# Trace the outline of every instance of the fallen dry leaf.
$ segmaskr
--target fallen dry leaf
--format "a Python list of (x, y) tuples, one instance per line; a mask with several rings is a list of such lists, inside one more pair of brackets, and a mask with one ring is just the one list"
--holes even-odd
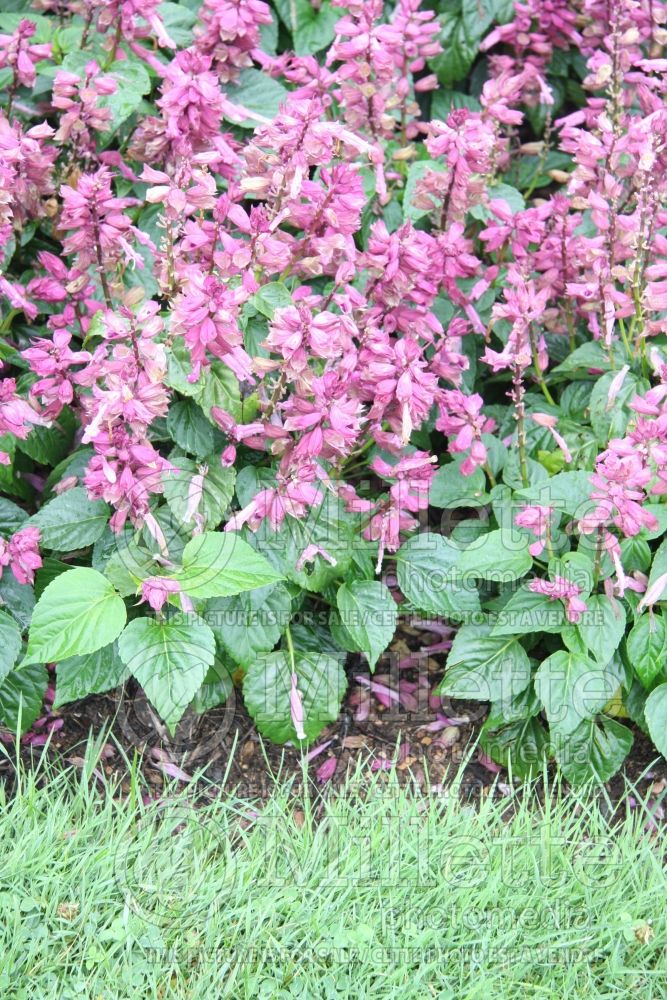
[(644, 945), (648, 944), (654, 937), (655, 933), (651, 925), (651, 921), (649, 920), (641, 923), (634, 927), (634, 935), (639, 942)]

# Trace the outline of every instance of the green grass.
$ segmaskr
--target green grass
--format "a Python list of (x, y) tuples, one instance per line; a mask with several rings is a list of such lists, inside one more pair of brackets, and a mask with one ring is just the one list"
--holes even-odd
[(643, 804), (612, 830), (594, 797), (554, 789), (545, 807), (533, 793), (466, 805), (454, 795), (427, 798), (398, 788), (390, 775), (361, 767), (341, 796), (294, 803), (288, 786), (277, 784), (271, 801), (255, 808), (228, 797), (194, 808), (185, 794), (173, 792), (163, 804), (143, 806), (136, 769), (131, 779), (131, 794), (121, 799), (92, 776), (92, 756), (85, 768), (70, 773), (21, 772), (12, 798), (0, 796), (0, 996), (5, 1000), (216, 998), (449, 998), (461, 1000), (664, 997), (667, 989), (664, 835), (649, 837)]

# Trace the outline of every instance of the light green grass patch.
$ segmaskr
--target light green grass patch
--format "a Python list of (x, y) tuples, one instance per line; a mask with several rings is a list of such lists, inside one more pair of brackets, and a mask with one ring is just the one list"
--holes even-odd
[(605, 801), (590, 794), (553, 789), (545, 805), (535, 793), (518, 792), (468, 805), (456, 793), (427, 796), (398, 787), (391, 773), (370, 774), (368, 764), (360, 765), (342, 794), (294, 800), (289, 785), (278, 783), (269, 803), (249, 805), (230, 796), (220, 799), (212, 785), (195, 809), (187, 793), (169, 792), (162, 802), (144, 805), (138, 770), (132, 769), (129, 797), (94, 777), (92, 752), (83, 768), (69, 773), (20, 772), (13, 797), (0, 797), (0, 994), (4, 999), (209, 1000), (216, 998), (370, 998), (480, 1000), (664, 997), (667, 984), (664, 835), (646, 833), (647, 807), (643, 802), (612, 830), (605, 816)]

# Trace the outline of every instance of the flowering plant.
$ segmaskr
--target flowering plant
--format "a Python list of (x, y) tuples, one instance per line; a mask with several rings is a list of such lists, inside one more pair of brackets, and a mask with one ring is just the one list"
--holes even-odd
[(0, 718), (26, 728), (39, 713), (53, 662), (58, 704), (135, 679), (171, 729), (186, 711), (223, 703), (236, 683), (261, 731), (278, 742), (312, 740), (337, 714), (346, 687), (345, 656), (362, 653), (373, 671), (403, 615), (418, 614), (458, 626), (436, 697), (475, 699), (492, 704), (480, 738), (488, 755), (523, 775), (553, 755), (571, 780), (611, 776), (631, 747), (628, 716), (667, 753), (667, 624), (660, 607), (667, 585), (667, 226), (666, 4), (655, 0), (435, 0), (274, 0), (141, 0), (37, 0), (28, 14), (0, 14), (0, 203), (2, 326), (0, 397), (0, 629)]

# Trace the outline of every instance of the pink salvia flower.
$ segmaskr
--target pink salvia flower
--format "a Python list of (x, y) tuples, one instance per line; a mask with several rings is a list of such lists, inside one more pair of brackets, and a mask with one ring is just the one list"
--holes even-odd
[(145, 579), (142, 583), (142, 599), (148, 602), (155, 612), (160, 612), (163, 606), (168, 599), (169, 595), (180, 593), (181, 589), (181, 585), (177, 580), (166, 577), (152, 577)]
[(539, 557), (544, 550), (548, 536), (553, 508), (545, 505), (526, 505), (514, 518), (515, 524), (531, 531), (536, 537), (536, 541), (529, 545), (529, 552), (535, 558)]
[(587, 605), (579, 596), (582, 591), (575, 583), (557, 574), (552, 581), (537, 579), (530, 580), (528, 587), (532, 592), (545, 595), (551, 600), (561, 599), (565, 604), (568, 621), (575, 624), (580, 618), (582, 613), (587, 610)]
[(316, 777), (318, 783), (323, 784), (331, 780), (336, 772), (338, 762), (336, 756), (330, 756), (317, 768)]
[(292, 723), (296, 732), (296, 736), (300, 740), (306, 739), (306, 734), (303, 727), (305, 719), (302, 696), (297, 686), (298, 680), (296, 673), (292, 673), (291, 678), (290, 701), (290, 711)]

